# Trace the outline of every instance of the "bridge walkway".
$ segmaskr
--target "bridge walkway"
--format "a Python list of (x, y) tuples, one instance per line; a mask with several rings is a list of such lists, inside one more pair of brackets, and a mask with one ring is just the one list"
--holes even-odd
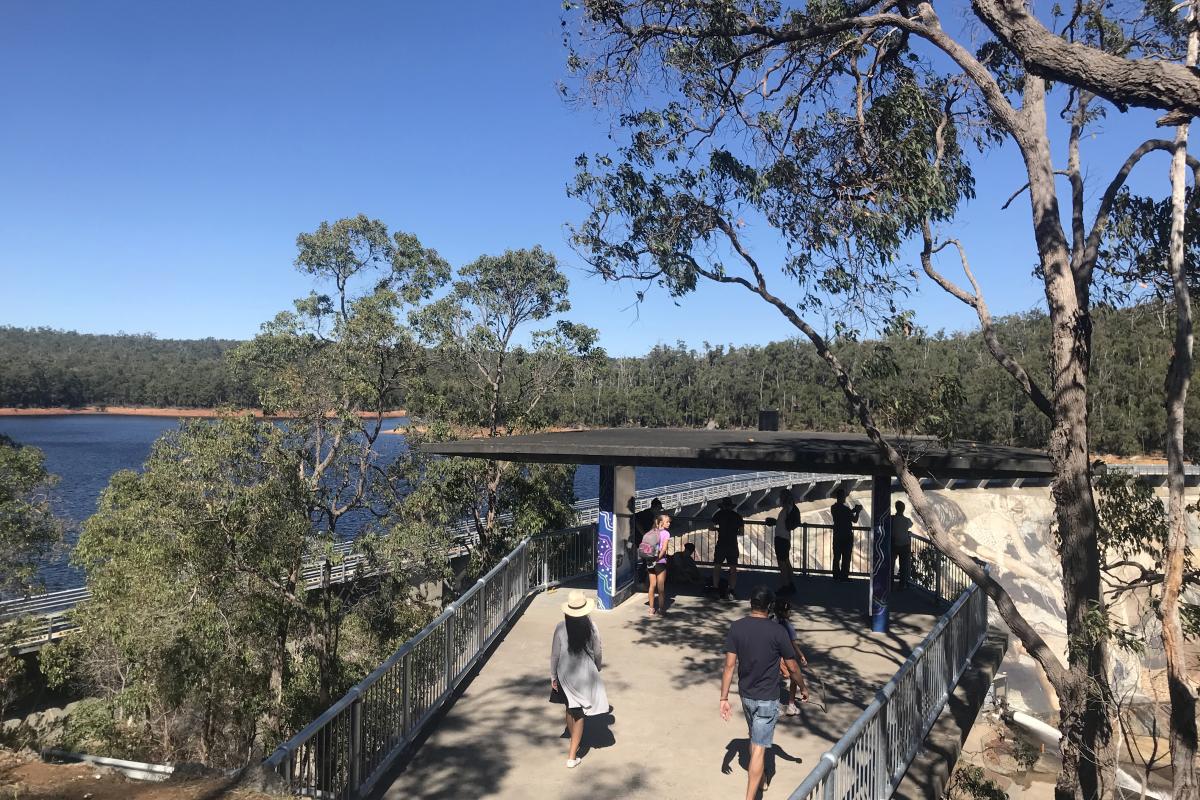
[[(549, 704), (548, 666), (550, 638), (567, 592), (563, 589), (538, 594), (408, 762), (381, 783), (380, 798), (587, 798), (740, 797), (744, 789), (749, 744), (735, 689), (731, 693), (736, 716), (727, 724), (717, 714), (725, 632), (730, 622), (748, 613), (748, 602), (711, 599), (676, 587), (677, 594), (665, 617), (648, 617), (644, 592), (610, 612), (595, 612), (604, 647), (604, 676), (612, 713), (587, 720), (582, 765), (568, 771), (561, 707)], [(797, 581), (794, 618), (814, 678), (815, 701), (801, 706), (799, 717), (781, 717), (767, 767), (774, 788), (768, 796), (786, 797), (844, 733), (932, 627), (940, 610), (917, 592), (894, 594), (890, 634), (871, 635), (864, 613), (866, 582), (838, 583), (820, 576)], [(778, 575), (745, 572), (739, 576), (739, 594), (745, 597), (755, 581), (778, 582)]]

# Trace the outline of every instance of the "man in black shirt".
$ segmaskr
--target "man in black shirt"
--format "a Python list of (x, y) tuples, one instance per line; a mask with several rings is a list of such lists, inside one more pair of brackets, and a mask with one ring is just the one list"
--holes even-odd
[(774, 592), (761, 584), (753, 590), (750, 597), (751, 615), (731, 623), (725, 645), (726, 655), (721, 687), (720, 712), (722, 719), (729, 721), (732, 714), (729, 699), (733, 673), (737, 669), (739, 695), (749, 731), (750, 753), (746, 799), (753, 800), (763, 779), (765, 754), (772, 745), (774, 729), (779, 716), (780, 668), (781, 661), (799, 687), (802, 700), (808, 700), (807, 688), (796, 659), (794, 647), (784, 626), (769, 618), (769, 611), (775, 600)]
[(833, 569), (834, 579), (838, 581), (849, 581), (851, 555), (853, 550), (853, 526), (862, 510), (862, 505), (856, 504), (852, 510), (845, 502), (845, 490), (839, 487), (835, 492), (836, 501), (831, 508), (833, 527), (832, 543), (833, 549)]
[[(721, 501), (719, 509), (711, 520), (718, 533), (713, 556), (712, 586), (715, 591), (720, 591), (720, 573), (722, 564), (728, 563), (730, 574), (728, 586), (729, 594), (736, 596), (737, 567), (739, 555), (738, 537), (744, 534), (744, 519), (734, 508), (731, 498), (726, 498)], [(723, 593), (723, 598), (727, 596)]]

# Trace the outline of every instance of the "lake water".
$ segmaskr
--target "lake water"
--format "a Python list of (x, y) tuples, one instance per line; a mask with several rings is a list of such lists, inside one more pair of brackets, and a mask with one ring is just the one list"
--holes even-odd
[[(56, 513), (73, 523), (67, 534), (67, 552), (78, 536), (78, 524), (94, 513), (99, 496), (112, 474), (123, 469), (141, 469), (154, 441), (164, 432), (179, 425), (176, 419), (113, 415), (69, 415), (44, 417), (0, 417), (0, 432), (18, 442), (39, 448), (45, 453), (47, 468), (61, 479), (52, 494)], [(725, 470), (696, 470), (647, 467), (636, 471), (638, 489), (667, 485), (737, 472)], [(83, 575), (68, 563), (69, 554), (65, 551), (45, 566), (43, 576), (48, 590), (59, 589), (83, 584)], [(575, 484), (576, 499), (593, 499), (598, 493), (598, 466), (583, 465), (578, 468)], [(390, 463), (403, 451), (405, 439), (399, 435), (379, 436), (378, 447), (385, 461)]]

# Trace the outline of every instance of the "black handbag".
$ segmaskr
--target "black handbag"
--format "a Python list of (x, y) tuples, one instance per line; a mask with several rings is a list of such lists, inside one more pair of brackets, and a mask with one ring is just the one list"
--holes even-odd
[(552, 687), (549, 698), (549, 703), (554, 704), (567, 705), (567, 700), (560, 686), (557, 689)]

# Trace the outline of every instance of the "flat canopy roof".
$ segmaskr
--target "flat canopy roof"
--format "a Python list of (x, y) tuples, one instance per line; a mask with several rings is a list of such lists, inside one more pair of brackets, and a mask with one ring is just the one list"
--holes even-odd
[[(732, 469), (861, 474), (893, 473), (882, 454), (864, 434), (790, 431), (731, 431), (659, 428), (615, 428), (483, 438), (424, 444), (420, 447), (427, 453), (520, 462)], [(1043, 451), (964, 441), (943, 442), (931, 437), (894, 437), (889, 440), (907, 457), (916, 476), (944, 479), (959, 478), (1040, 478), (1054, 475), (1048, 458)]]

